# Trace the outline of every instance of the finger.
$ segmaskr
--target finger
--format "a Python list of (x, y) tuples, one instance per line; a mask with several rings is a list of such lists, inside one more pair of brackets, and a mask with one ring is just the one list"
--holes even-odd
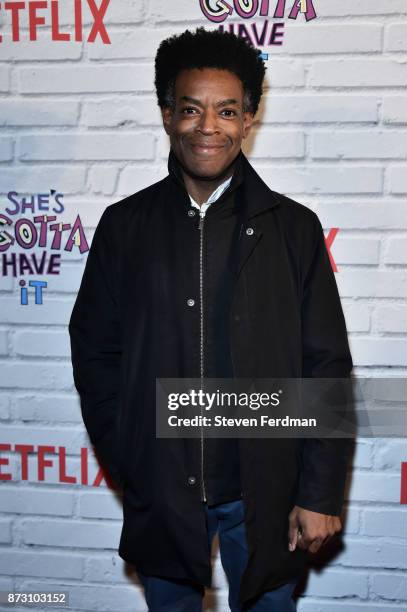
[(311, 542), (310, 541), (303, 532), (299, 534), (297, 544), (299, 548), (303, 550), (307, 550)]
[(298, 540), (298, 536), (299, 532), (298, 533), (298, 528), (292, 529), (290, 527), (289, 536), (289, 551), (292, 552), (296, 549), (297, 544)]
[(310, 553), (316, 553), (320, 548), (322, 544), (322, 539), (320, 538), (315, 538), (317, 539), (313, 540), (308, 549)]
[(337, 532), (335, 528), (332, 528), (328, 530), (325, 537), (323, 538), (322, 539), (322, 545), (325, 545), (329, 540), (335, 536)]
[(288, 542), (288, 547), (290, 552), (294, 551), (297, 545), (298, 531), (298, 524), (296, 519), (294, 518), (290, 518), (289, 521)]

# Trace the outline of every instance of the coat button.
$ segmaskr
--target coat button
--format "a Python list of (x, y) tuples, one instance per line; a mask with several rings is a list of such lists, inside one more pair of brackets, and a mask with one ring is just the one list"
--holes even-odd
[(250, 236), (251, 234), (252, 236), (254, 232), (253, 228), (249, 227), (246, 230), (246, 234)]
[(190, 217), (194, 217), (196, 215), (196, 211), (192, 209), (190, 209), (188, 210), (188, 214)]
[(188, 299), (187, 302), (188, 306), (192, 307), (193, 305), (194, 307), (195, 301), (194, 299), (193, 299)]
[(240, 320), (240, 315), (236, 314), (234, 318), (235, 320), (235, 321), (239, 322)]
[(189, 476), (188, 479), (188, 484), (192, 486), (196, 484), (196, 478), (193, 476)]

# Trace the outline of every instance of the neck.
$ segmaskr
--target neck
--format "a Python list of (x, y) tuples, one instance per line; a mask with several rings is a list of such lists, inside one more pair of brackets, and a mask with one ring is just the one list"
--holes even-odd
[(235, 162), (231, 162), (233, 163), (220, 175), (213, 179), (203, 179), (187, 174), (182, 167), (181, 170), (185, 186), (188, 192), (199, 206), (206, 202), (211, 194), (216, 188), (233, 174), (235, 166)]

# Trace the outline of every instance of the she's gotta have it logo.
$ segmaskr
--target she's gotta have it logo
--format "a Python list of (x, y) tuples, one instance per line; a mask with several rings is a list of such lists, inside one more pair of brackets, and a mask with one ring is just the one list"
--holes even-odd
[[(246, 22), (228, 23), (228, 30), (246, 39), (254, 46), (258, 48), (283, 44), (284, 28), (284, 22), (271, 22), (267, 19), (259, 23), (259, 18), (265, 17), (283, 20), (287, 14), (288, 19), (296, 20), (299, 15), (303, 16), (307, 22), (315, 19), (317, 15), (312, 0), (199, 0), (201, 11), (206, 18), (213, 23), (217, 23), (222, 32), (225, 28), (224, 22), (230, 17), (237, 16)], [(268, 60), (268, 54), (263, 52), (262, 56), (263, 60)], [(256, 19), (256, 22), (248, 23), (251, 19)]]

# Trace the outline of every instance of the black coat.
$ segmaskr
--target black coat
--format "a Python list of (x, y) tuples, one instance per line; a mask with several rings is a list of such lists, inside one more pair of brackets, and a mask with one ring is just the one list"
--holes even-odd
[[(143, 573), (175, 578), (187, 578), (205, 586), (212, 584), (204, 512), (198, 488), (190, 477), (197, 468), (197, 446), (184, 440), (155, 438), (155, 377), (199, 377), (196, 368), (199, 351), (199, 311), (187, 306), (187, 298), (196, 295), (196, 253), (199, 244), (198, 215), (187, 214), (191, 208), (188, 193), (171, 168), (171, 150), (168, 177), (105, 209), (95, 233), (69, 326), (75, 384), (80, 395), (84, 422), (91, 440), (114, 480), (123, 485), (124, 522), (118, 554)], [(235, 262), (236, 274), (229, 320), (231, 355), (236, 378), (349, 377), (352, 366), (344, 317), (320, 222), (314, 211), (269, 188), (240, 151), (241, 171), (244, 177), (237, 191), (241, 208), (241, 230)], [(299, 575), (308, 555), (298, 547), (293, 553), (288, 551), (288, 515), (295, 504), (320, 513), (340, 515), (350, 446), (346, 439), (240, 438), (239, 447), (242, 486), (249, 551), (249, 560), (240, 585), (242, 603)]]

